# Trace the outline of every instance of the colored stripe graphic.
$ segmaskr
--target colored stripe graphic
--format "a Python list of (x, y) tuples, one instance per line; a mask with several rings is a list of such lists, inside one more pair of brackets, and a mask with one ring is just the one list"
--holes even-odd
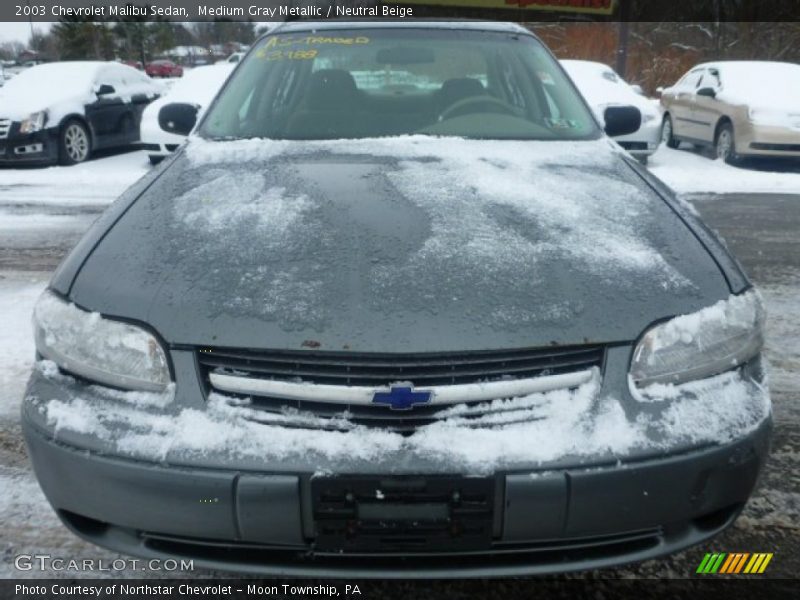
[(750, 574), (763, 574), (774, 553), (706, 553), (696, 571), (699, 574), (737, 574), (741, 573)]
[(761, 564), (760, 568), (758, 572), (760, 574), (764, 572), (768, 564), (771, 560), (773, 556), (773, 553), (767, 553), (764, 560)]
[(710, 553), (706, 553), (703, 559), (698, 567), (695, 573), (702, 574), (706, 572), (707, 563), (708, 564), (712, 555)]
[(740, 559), (736, 565), (734, 570), (732, 572), (737, 574), (740, 573), (750, 555), (749, 553), (743, 553)]
[(727, 553), (709, 553), (711, 554), (706, 554), (696, 572), (703, 574), (712, 574), (717, 573)]
[(720, 553), (718, 557), (714, 563), (710, 566), (709, 573), (716, 574), (722, 563), (727, 553)]
[(746, 573), (758, 574), (763, 573), (767, 566), (773, 555), (772, 553), (758, 553), (754, 555), (743, 572)]

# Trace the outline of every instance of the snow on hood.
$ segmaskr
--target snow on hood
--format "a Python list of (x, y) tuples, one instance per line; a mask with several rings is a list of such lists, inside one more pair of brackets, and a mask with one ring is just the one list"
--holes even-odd
[[(60, 113), (77, 111), (82, 113), (84, 105), (93, 99), (92, 88), (96, 73), (106, 63), (98, 62), (60, 62), (34, 66), (20, 73), (0, 88), (0, 117), (20, 120), (35, 112), (51, 108)], [(63, 104), (68, 107), (60, 109)]]
[(93, 311), (147, 321), (172, 343), (260, 347), (297, 348), (304, 339), (318, 339), (326, 350), (379, 351), (389, 342), (397, 352), (454, 351), (635, 339), (648, 324), (667, 316), (692, 312), (727, 295), (729, 289), (716, 264), (666, 202), (643, 184), (609, 140), (574, 142), (515, 142), (417, 136), (387, 139), (304, 142), (258, 140), (213, 142), (193, 138), (171, 169), (138, 200), (89, 256), (72, 286), (71, 300)]
[[(317, 429), (328, 422), (310, 413), (290, 412), (274, 416), (270, 424), (258, 422), (263, 414), (239, 400), (212, 393), (205, 411), (186, 407), (173, 415), (144, 408), (170, 404), (172, 390), (165, 395), (111, 392), (93, 385), (91, 398), (75, 393), (72, 397), (41, 402), (32, 398), (57, 437), (65, 432), (91, 435), (113, 445), (116, 452), (140, 459), (163, 461), (189, 457), (227, 456), (276, 460), (301, 458), (312, 464), (317, 459), (320, 467), (331, 462), (369, 461), (397, 463), (397, 456), (425, 456), (453, 467), (479, 473), (519, 463), (548, 463), (568, 457), (593, 457), (609, 454), (622, 457), (637, 449), (667, 450), (680, 444), (727, 443), (754, 431), (772, 412), (767, 390), (733, 372), (678, 386), (660, 386), (652, 391), (648, 403), (660, 398), (664, 405), (660, 414), (628, 419), (618, 399), (602, 395), (600, 375), (596, 370), (592, 379), (574, 390), (562, 390), (497, 401), (509, 412), (464, 420), (465, 406), (453, 407), (443, 420), (420, 428), (411, 436), (350, 424), (344, 412), (335, 423), (347, 430), (334, 431)], [(44, 360), (37, 366), (45, 377), (64, 378)]]
[[(550, 142), (546, 143), (469, 141), (460, 138), (409, 137), (311, 142), (252, 140), (222, 143), (193, 139), (186, 153), (196, 165), (215, 163), (243, 163), (286, 155), (307, 154), (322, 151), (337, 154), (381, 156), (400, 160), (400, 170), (386, 175), (403, 194), (431, 216), (433, 233), (414, 260), (420, 264), (460, 255), (463, 263), (494, 261), (499, 270), (505, 265), (532, 265), (550, 252), (562, 252), (600, 268), (612, 265), (632, 270), (656, 269), (663, 274), (665, 287), (681, 287), (689, 284), (640, 233), (636, 220), (644, 212), (636, 206), (642, 190), (627, 182), (603, 176), (572, 178), (553, 175), (549, 159), (562, 158), (575, 168), (602, 164), (614, 151), (605, 139), (594, 142)], [(202, 184), (177, 200), (175, 213), (192, 221), (197, 214), (189, 208), (208, 213), (211, 220), (217, 209), (226, 212), (237, 209), (234, 199), (222, 193), (211, 194)], [(270, 191), (251, 178), (241, 181), (236, 174), (224, 173), (206, 186), (239, 190), (250, 211), (264, 211), (265, 221), (271, 221)], [(499, 230), (486, 215), (497, 206), (536, 217), (542, 229), (539, 244), (517, 236), (509, 229)], [(603, 203), (592, 199), (598, 185), (603, 185)], [(220, 224), (229, 224), (236, 219), (225, 219)]]

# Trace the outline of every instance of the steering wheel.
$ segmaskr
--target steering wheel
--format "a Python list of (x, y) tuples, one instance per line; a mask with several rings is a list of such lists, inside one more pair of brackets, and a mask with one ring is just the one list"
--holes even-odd
[(493, 96), (487, 95), (479, 95), (465, 98), (456, 102), (444, 110), (439, 116), (439, 122), (457, 116), (452, 113), (461, 112), (465, 114), (476, 112), (484, 112), (478, 105), (486, 106), (491, 105), (495, 108), (500, 109), (500, 112), (514, 116), (517, 116), (517, 110), (510, 104)]

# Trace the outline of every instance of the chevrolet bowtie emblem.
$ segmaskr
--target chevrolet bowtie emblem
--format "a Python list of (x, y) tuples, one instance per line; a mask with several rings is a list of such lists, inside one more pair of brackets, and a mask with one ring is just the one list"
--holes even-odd
[(415, 406), (420, 405), (429, 404), (433, 396), (433, 392), (429, 390), (424, 390), (416, 391), (411, 384), (401, 383), (392, 385), (388, 389), (378, 390), (373, 395), (372, 403), (385, 405), (394, 410), (409, 410)]

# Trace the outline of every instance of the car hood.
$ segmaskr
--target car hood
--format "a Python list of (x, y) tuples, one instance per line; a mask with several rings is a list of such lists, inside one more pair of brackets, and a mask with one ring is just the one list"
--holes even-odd
[(88, 310), (145, 322), (157, 330), (169, 343), (283, 349), (309, 347), (327, 350), (416, 352), (451, 351), (634, 340), (652, 321), (706, 307), (729, 294), (727, 283), (715, 262), (671, 207), (646, 185), (609, 140), (574, 142), (473, 141), (416, 136), (376, 140), (319, 142), (242, 141), (212, 142), (194, 139), (103, 238), (83, 264), (70, 290), (71, 299)]
[(28, 93), (20, 92), (6, 88), (10, 87), (10, 84), (0, 89), (0, 118), (6, 118), (16, 121), (20, 121), (39, 111), (48, 110), (48, 120), (47, 127), (57, 123), (59, 118), (64, 114), (71, 112), (81, 114), (84, 110), (84, 105), (90, 101), (91, 97), (89, 93), (77, 93), (73, 91), (57, 91), (52, 94), (45, 95)]

